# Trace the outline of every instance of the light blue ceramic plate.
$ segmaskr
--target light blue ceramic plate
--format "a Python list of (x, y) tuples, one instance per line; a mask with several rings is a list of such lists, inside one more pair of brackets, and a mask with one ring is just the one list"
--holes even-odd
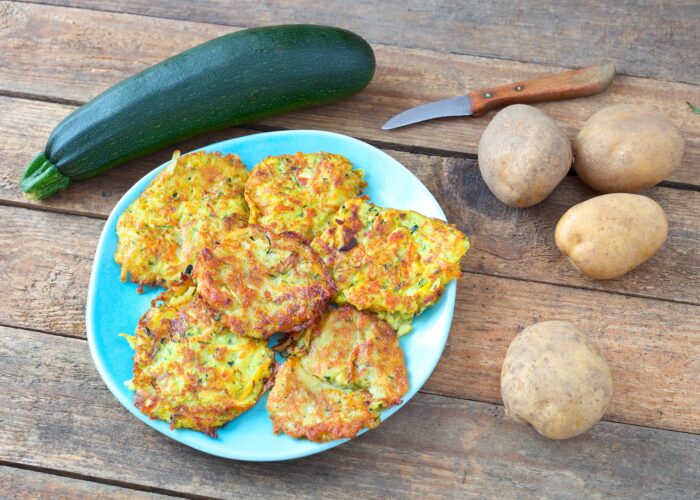
[[(90, 350), (98, 371), (110, 390), (120, 402), (140, 420), (173, 439), (199, 450), (222, 457), (253, 461), (270, 461), (291, 459), (317, 453), (341, 444), (347, 440), (318, 443), (273, 434), (266, 407), (266, 395), (252, 409), (219, 430), (218, 438), (212, 438), (198, 432), (183, 429), (171, 430), (166, 423), (149, 419), (138, 411), (132, 403), (133, 394), (123, 383), (132, 377), (132, 351), (119, 333), (133, 333), (140, 317), (150, 307), (150, 301), (162, 290), (153, 288), (137, 295), (135, 284), (120, 282), (120, 269), (113, 258), (117, 242), (116, 225), (119, 216), (165, 165), (161, 165), (134, 185), (117, 204), (106, 223), (98, 245), (89, 286), (86, 323)], [(376, 148), (351, 137), (321, 131), (302, 130), (264, 133), (233, 139), (208, 146), (203, 150), (238, 154), (249, 169), (267, 156), (305, 152), (325, 151), (344, 155), (358, 168), (363, 168), (368, 186), (365, 192), (379, 206), (415, 210), (428, 216), (445, 219), (443, 211), (426, 187), (400, 163)], [(410, 391), (404, 396), (404, 405), (422, 387), (434, 369), (442, 353), (450, 328), (455, 300), (456, 286), (453, 280), (439, 302), (414, 320), (414, 330), (400, 339), (409, 375)], [(402, 406), (397, 406), (384, 411), (380, 417), (385, 420)], [(371, 432), (381, 432), (381, 426)]]

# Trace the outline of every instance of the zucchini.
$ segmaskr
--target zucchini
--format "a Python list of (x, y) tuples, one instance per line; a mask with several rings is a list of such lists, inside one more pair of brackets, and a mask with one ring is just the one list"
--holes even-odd
[(355, 94), (369, 83), (375, 71), (375, 56), (368, 43), (355, 34), (338, 28), (312, 25), (284, 25), (249, 29), (225, 35), (190, 49), (151, 67), (111, 87), (66, 117), (52, 132), (44, 150), (29, 163), (20, 181), (20, 187), (27, 197), (38, 199), (47, 197), (67, 187), (72, 181), (91, 177), (115, 166), (191, 136), (255, 120), (265, 116), (335, 101)]

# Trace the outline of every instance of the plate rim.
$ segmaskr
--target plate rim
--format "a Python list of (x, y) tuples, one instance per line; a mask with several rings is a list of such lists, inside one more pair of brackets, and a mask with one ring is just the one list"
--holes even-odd
[[(148, 185), (151, 181), (170, 161), (170, 159), (145, 174), (130, 187), (120, 198), (111, 211), (102, 229), (96, 248), (91, 270), (86, 301), (86, 336), (92, 360), (102, 380), (117, 401), (140, 421), (152, 429), (179, 443), (204, 453), (227, 459), (254, 462), (268, 462), (289, 460), (317, 454), (350, 441), (348, 438), (314, 444), (313, 449), (279, 454), (273, 456), (259, 455), (253, 456), (236, 454), (234, 449), (228, 454), (191, 442), (175, 433), (168, 433), (150, 422), (156, 422), (132, 407), (133, 401), (123, 398), (118, 386), (119, 382), (112, 377), (102, 361), (96, 345), (96, 334), (93, 330), (94, 320), (94, 304), (96, 300), (97, 269), (106, 244), (108, 229), (112, 223), (128, 206)], [(326, 136), (337, 140), (348, 141), (373, 150), (397, 165), (416, 181), (434, 203), (441, 219), (446, 221), (445, 213), (439, 203), (425, 185), (407, 168), (400, 162), (380, 149), (368, 143), (350, 136), (328, 131), (309, 129), (299, 129), (256, 133), (227, 139), (198, 148), (181, 154), (199, 151), (210, 151), (227, 147), (232, 143), (262, 140), (267, 137), (275, 136), (280, 137), (306, 135)], [(399, 410), (418, 393), (433, 373), (444, 352), (453, 319), (456, 299), (456, 280), (452, 279), (446, 286), (441, 300), (447, 300), (448, 304), (445, 313), (446, 327), (439, 337), (434, 339), (439, 345), (439, 354), (432, 360), (424, 378), (415, 382), (415, 388), (408, 391), (412, 394), (400, 404), (382, 411), (381, 416), (382, 422)], [(354, 439), (365, 433), (368, 429), (362, 429)]]

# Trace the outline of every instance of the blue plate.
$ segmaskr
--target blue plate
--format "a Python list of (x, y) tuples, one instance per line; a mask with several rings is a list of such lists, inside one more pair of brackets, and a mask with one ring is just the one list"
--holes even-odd
[[(90, 350), (100, 375), (119, 402), (143, 422), (175, 440), (202, 451), (226, 458), (253, 461), (273, 461), (297, 458), (320, 452), (341, 444), (347, 440), (317, 443), (274, 434), (266, 408), (266, 395), (251, 409), (219, 430), (218, 438), (212, 438), (198, 432), (185, 429), (171, 430), (167, 423), (149, 419), (133, 405), (133, 394), (123, 383), (132, 377), (132, 350), (118, 333), (133, 333), (139, 319), (161, 289), (148, 289), (142, 294), (136, 294), (136, 284), (120, 282), (120, 268), (113, 259), (117, 243), (116, 224), (120, 215), (165, 165), (161, 165), (138, 182), (123, 196), (110, 215), (98, 244), (88, 291), (86, 326)], [(344, 155), (358, 168), (364, 169), (368, 186), (364, 192), (379, 206), (415, 210), (428, 216), (445, 219), (443, 211), (426, 187), (400, 163), (378, 149), (354, 138), (322, 131), (300, 130), (264, 133), (233, 139), (207, 146), (203, 150), (238, 154), (247, 167), (251, 168), (265, 157), (272, 155), (325, 151)], [(439, 301), (414, 320), (414, 330), (400, 339), (409, 375), (410, 388), (404, 399), (404, 405), (422, 387), (434, 369), (443, 351), (450, 327), (455, 303), (456, 283), (452, 281)], [(399, 409), (402, 405), (382, 411), (381, 417), (383, 421)], [(372, 432), (381, 432), (381, 427)]]

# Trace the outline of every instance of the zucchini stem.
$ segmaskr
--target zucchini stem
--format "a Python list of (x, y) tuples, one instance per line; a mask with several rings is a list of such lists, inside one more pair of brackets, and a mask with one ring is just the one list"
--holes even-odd
[(70, 178), (65, 175), (51, 163), (43, 152), (37, 155), (27, 166), (20, 180), (20, 187), (25, 196), (30, 199), (43, 199), (57, 192), (66, 188), (70, 183)]

